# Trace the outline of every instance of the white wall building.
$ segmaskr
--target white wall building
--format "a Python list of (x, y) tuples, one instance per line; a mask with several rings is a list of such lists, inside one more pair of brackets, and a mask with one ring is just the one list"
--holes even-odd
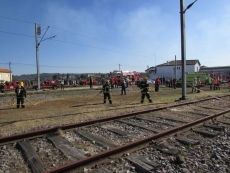
[[(180, 60), (175, 60), (177, 61), (172, 61), (168, 62), (158, 65), (155, 67), (151, 67), (144, 71), (149, 74), (149, 78), (151, 79), (155, 79), (158, 77), (165, 77), (165, 79), (170, 78), (174, 78), (179, 79), (182, 75), (182, 61)], [(186, 72), (189, 73), (195, 72), (199, 72), (201, 64), (200, 64), (199, 60), (186, 60)]]
[(6, 81), (11, 82), (12, 80), (12, 72), (9, 70), (4, 68), (0, 68), (0, 82), (2, 82)]

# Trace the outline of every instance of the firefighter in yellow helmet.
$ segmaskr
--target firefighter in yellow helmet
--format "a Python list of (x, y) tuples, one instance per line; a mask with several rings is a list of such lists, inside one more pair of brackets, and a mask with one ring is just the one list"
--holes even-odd
[(24, 102), (24, 98), (25, 99), (27, 95), (26, 90), (23, 85), (23, 82), (19, 82), (17, 88), (16, 87), (15, 92), (17, 100), (17, 108), (19, 108), (20, 107), (20, 103), (21, 104), (21, 108), (25, 108)]
[(149, 89), (148, 91), (149, 85), (147, 82), (147, 77), (144, 77), (142, 81), (140, 82), (139, 87), (141, 90), (142, 95), (141, 96), (141, 103), (145, 102), (144, 101), (145, 95), (151, 104), (152, 102), (152, 100), (149, 94)]
[(106, 103), (106, 99), (108, 96), (109, 103), (112, 104), (112, 101), (110, 93), (111, 89), (111, 87), (109, 83), (109, 80), (107, 80), (105, 84), (103, 86), (101, 92), (100, 90), (100, 94), (102, 91), (104, 95), (104, 103)]

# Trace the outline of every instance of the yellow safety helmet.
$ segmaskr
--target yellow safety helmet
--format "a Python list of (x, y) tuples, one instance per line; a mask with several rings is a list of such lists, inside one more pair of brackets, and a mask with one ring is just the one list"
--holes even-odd
[(143, 80), (147, 80), (147, 77), (143, 77)]
[(106, 83), (109, 83), (109, 80), (107, 80)]

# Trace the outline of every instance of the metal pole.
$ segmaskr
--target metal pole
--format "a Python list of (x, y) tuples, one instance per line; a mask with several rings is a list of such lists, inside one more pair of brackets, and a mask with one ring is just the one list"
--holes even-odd
[(175, 78), (177, 81), (177, 67), (176, 54), (175, 57)]
[(12, 82), (12, 77), (11, 66), (11, 62), (9, 62), (9, 66), (10, 74), (10, 82)]
[(39, 46), (37, 36), (37, 23), (35, 23), (35, 35), (36, 49), (36, 58), (37, 72), (37, 78), (38, 90), (40, 90), (40, 78), (39, 63)]
[(182, 97), (179, 99), (183, 100), (186, 100), (186, 47), (185, 30), (185, 21), (184, 4), (185, 0), (180, 0), (180, 14), (181, 30), (181, 51), (182, 67)]

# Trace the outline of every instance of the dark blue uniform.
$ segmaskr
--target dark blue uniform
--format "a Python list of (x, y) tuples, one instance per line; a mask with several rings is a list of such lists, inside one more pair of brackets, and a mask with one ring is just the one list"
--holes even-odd
[(103, 92), (104, 96), (104, 103), (106, 103), (106, 99), (108, 96), (109, 103), (112, 104), (111, 96), (110, 93), (111, 87), (107, 81), (103, 86), (101, 92)]
[(25, 99), (27, 94), (26, 93), (26, 89), (22, 86), (19, 85), (15, 90), (15, 92), (17, 100), (17, 108), (19, 108), (21, 103), (21, 107), (23, 108), (25, 108), (24, 102), (24, 98)]
[(148, 89), (149, 85), (147, 82), (147, 80), (144, 80), (140, 82), (139, 87), (141, 90), (142, 95), (141, 98), (141, 103), (145, 102), (144, 101), (145, 95), (147, 97), (150, 103), (152, 103), (152, 99), (150, 98), (149, 91)]
[(121, 86), (121, 95), (123, 95), (123, 92), (125, 96), (126, 94), (126, 83), (123, 79)]

